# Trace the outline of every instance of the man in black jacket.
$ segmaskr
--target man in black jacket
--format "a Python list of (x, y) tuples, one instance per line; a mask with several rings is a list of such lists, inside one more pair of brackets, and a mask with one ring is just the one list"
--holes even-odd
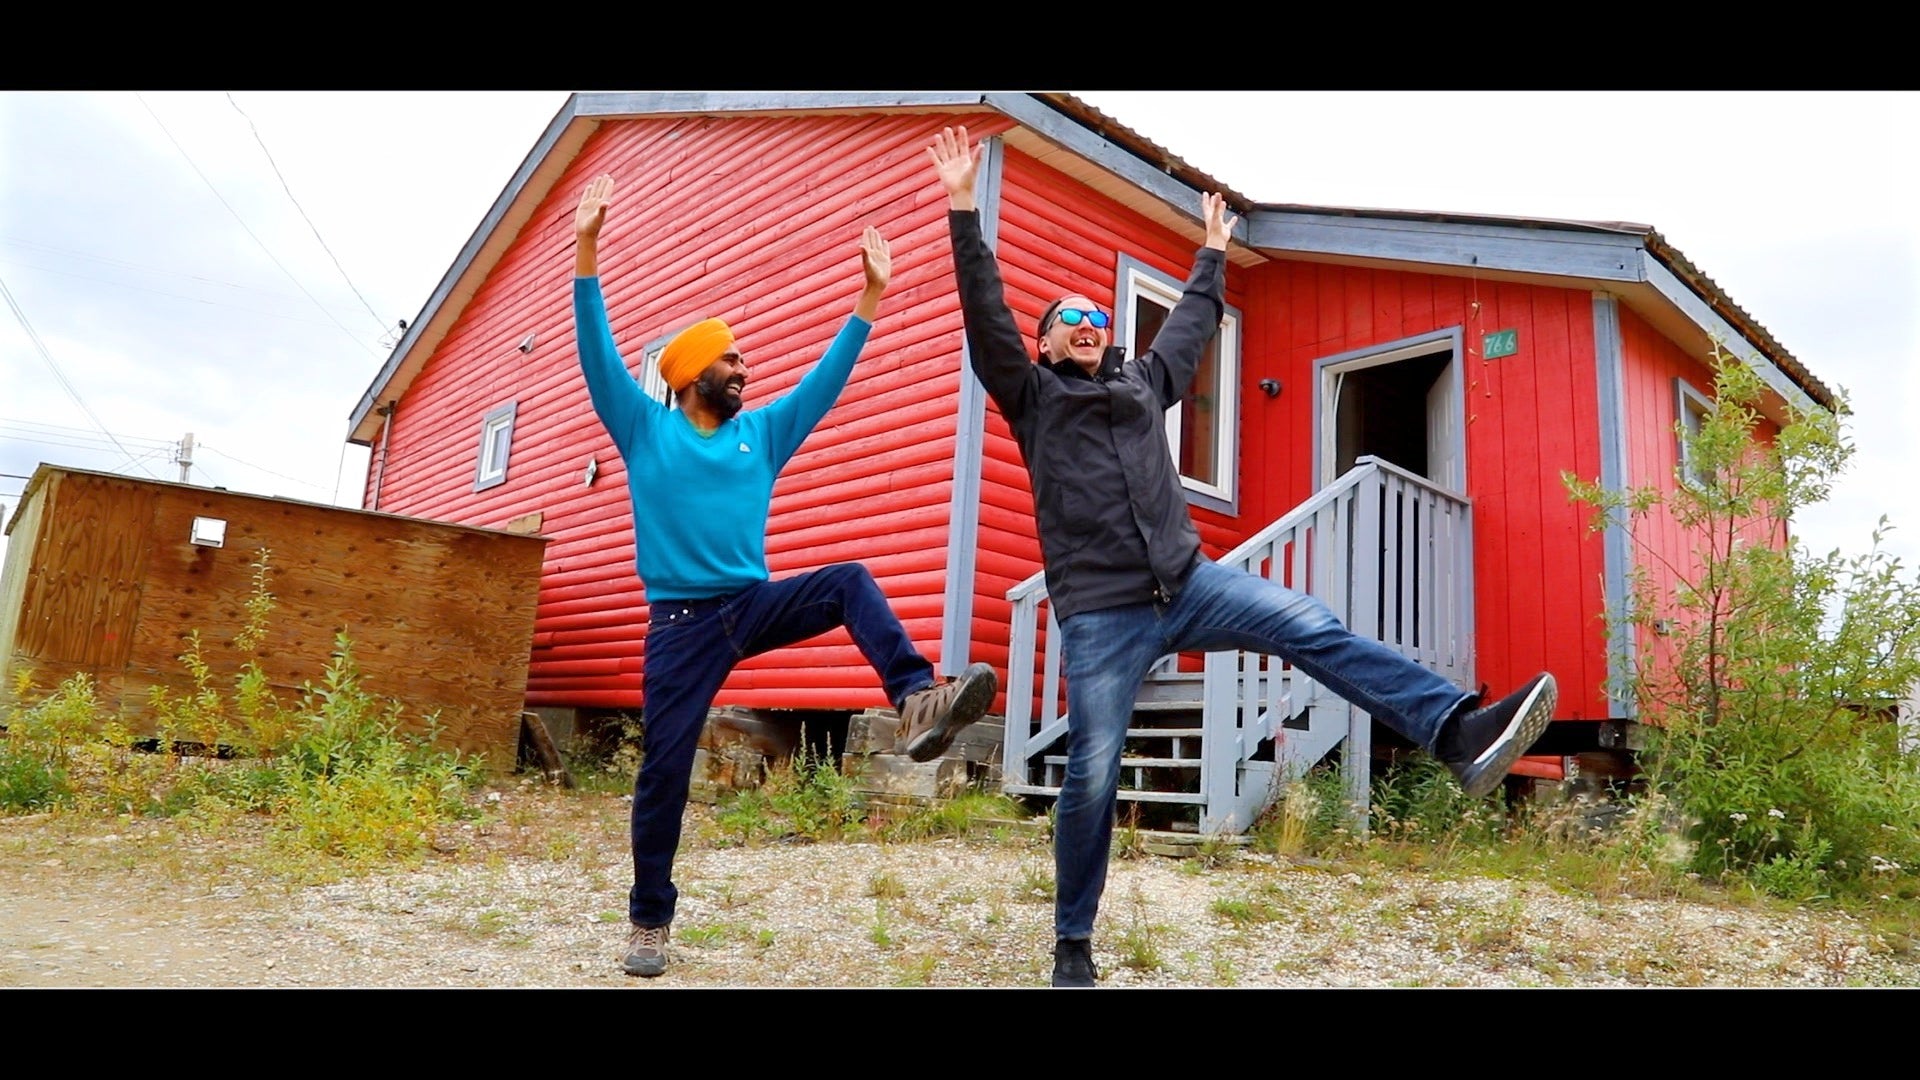
[(1208, 192), (1200, 200), (1207, 233), (1181, 297), (1142, 357), (1110, 347), (1110, 315), (1082, 293), (1068, 294), (1045, 310), (1038, 325), (1039, 364), (1033, 363), (1007, 303), (996, 260), (982, 238), (973, 194), (979, 155), (964, 127), (944, 129), (927, 151), (949, 199), (949, 226), (971, 367), (1012, 428), (1029, 472), (1050, 601), (1061, 628), (1068, 692), (1068, 764), (1056, 807), (1055, 986), (1094, 986), (1091, 934), (1106, 875), (1122, 751), (1136, 696), (1151, 664), (1172, 652), (1245, 649), (1279, 656), (1446, 763), (1470, 796), (1487, 795), (1546, 728), (1558, 694), (1547, 672), (1491, 706), (1380, 642), (1350, 633), (1321, 601), (1260, 576), (1220, 566), (1204, 556), (1168, 446), (1164, 412), (1181, 400), (1224, 314), (1225, 252), (1234, 222), (1221, 195)]

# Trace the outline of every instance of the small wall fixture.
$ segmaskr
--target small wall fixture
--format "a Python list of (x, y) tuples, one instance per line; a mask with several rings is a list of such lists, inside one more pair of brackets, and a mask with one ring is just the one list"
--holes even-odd
[(536, 332), (530, 332), (519, 342), (517, 349), (524, 354), (529, 353), (533, 350), (536, 340)]
[(1257, 385), (1269, 398), (1277, 397), (1281, 391), (1281, 384), (1277, 379), (1266, 378), (1260, 380)]
[(195, 545), (211, 547), (223, 547), (227, 522), (222, 519), (197, 517), (193, 520), (190, 536), (190, 542)]

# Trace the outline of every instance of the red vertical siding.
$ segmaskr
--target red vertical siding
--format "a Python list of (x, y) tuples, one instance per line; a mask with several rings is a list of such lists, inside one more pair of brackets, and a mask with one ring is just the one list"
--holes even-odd
[[(1599, 440), (1591, 303), (1589, 292), (1321, 264), (1276, 262), (1247, 273), (1248, 324), (1243, 355), (1243, 530), (1252, 531), (1313, 494), (1314, 364), (1327, 357), (1457, 326), (1463, 328), (1468, 492), (1474, 503), (1477, 669), (1480, 679), (1498, 692), (1542, 669), (1554, 670), (1561, 684), (1560, 718), (1606, 716), (1602, 548), (1559, 480), (1561, 469), (1597, 476)], [(1489, 362), (1478, 355), (1482, 334), (1507, 327), (1519, 330), (1520, 352)], [(1256, 390), (1260, 378), (1278, 378), (1284, 392), (1271, 401)]]
[[(1652, 329), (1636, 314), (1622, 306), (1620, 310), (1624, 401), (1627, 431), (1627, 486), (1672, 491), (1676, 487), (1680, 448), (1676, 428), (1679, 417), (1675, 378), (1682, 379), (1707, 398), (1713, 398), (1713, 371), (1706, 357), (1694, 357)], [(1633, 566), (1644, 569), (1661, 595), (1671, 595), (1681, 571), (1692, 577), (1700, 558), (1696, 538), (1683, 531), (1667, 508), (1657, 507), (1635, 523), (1628, 556)], [(1636, 644), (1643, 662), (1660, 656), (1662, 640), (1641, 635)], [(1764, 440), (1771, 440), (1779, 429), (1763, 419), (1758, 434)], [(1753, 533), (1751, 542), (1781, 542), (1783, 538)]]

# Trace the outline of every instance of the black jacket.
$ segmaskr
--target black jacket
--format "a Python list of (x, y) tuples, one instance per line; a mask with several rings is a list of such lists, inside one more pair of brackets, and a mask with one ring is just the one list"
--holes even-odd
[(971, 367), (1012, 427), (1030, 477), (1049, 594), (1057, 618), (1127, 604), (1171, 601), (1200, 557), (1200, 545), (1167, 440), (1164, 411), (1184, 397), (1206, 345), (1217, 332), (1224, 315), (1225, 252), (1201, 247), (1182, 296), (1143, 357), (1126, 360), (1122, 348), (1109, 347), (1098, 374), (1091, 377), (1070, 360), (1035, 364), (1007, 304), (996, 260), (983, 241), (977, 212), (949, 212), (949, 223)]

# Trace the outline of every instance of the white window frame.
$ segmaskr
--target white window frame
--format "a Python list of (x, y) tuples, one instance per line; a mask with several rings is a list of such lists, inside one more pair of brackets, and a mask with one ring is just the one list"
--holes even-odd
[(636, 377), (644, 394), (654, 400), (660, 401), (669, 408), (674, 407), (675, 399), (660, 370), (660, 358), (666, 346), (675, 335), (670, 333), (656, 338), (643, 347)]
[[(1237, 514), (1238, 443), (1240, 406), (1240, 312), (1230, 305), (1223, 305), (1226, 311), (1216, 339), (1216, 415), (1219, 423), (1214, 434), (1214, 459), (1218, 464), (1219, 482), (1211, 483), (1182, 474), (1182, 483), (1189, 494), (1189, 502), (1230, 514)], [(1137, 323), (1137, 307), (1144, 297), (1171, 310), (1181, 299), (1185, 283), (1154, 270), (1139, 260), (1123, 255), (1120, 259), (1117, 294), (1120, 299), (1113, 341), (1131, 347), (1131, 327)], [(1170, 453), (1177, 464), (1181, 437), (1180, 407), (1177, 401), (1165, 414)]]
[(1688, 447), (1688, 437), (1697, 437), (1704, 417), (1712, 410), (1712, 400), (1681, 377), (1675, 377), (1677, 474), (1681, 482), (1698, 487), (1706, 487), (1712, 478), (1702, 476), (1695, 467)]
[[(476, 492), (497, 486), (505, 482), (510, 455), (513, 429), (517, 410), (517, 401), (510, 401), (488, 411), (482, 419), (474, 488)], [(498, 460), (493, 459), (496, 445), (498, 449)]]

